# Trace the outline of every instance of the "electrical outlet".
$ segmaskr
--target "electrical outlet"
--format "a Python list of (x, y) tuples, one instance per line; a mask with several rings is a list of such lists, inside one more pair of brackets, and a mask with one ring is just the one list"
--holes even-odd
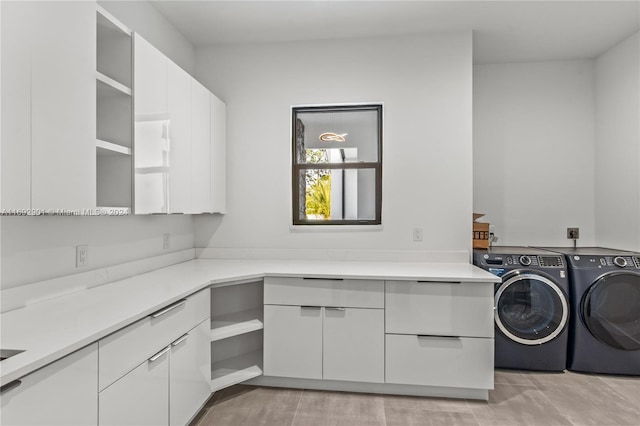
[(170, 234), (168, 233), (163, 235), (163, 249), (169, 249), (170, 247)]
[(76, 267), (84, 267), (88, 265), (88, 245), (78, 245), (80, 246), (76, 246)]
[(418, 242), (419, 242), (423, 240), (423, 232), (422, 228), (413, 228), (413, 241)]
[(575, 227), (576, 228), (567, 228), (567, 239), (572, 239), (576, 240), (579, 239), (579, 228)]

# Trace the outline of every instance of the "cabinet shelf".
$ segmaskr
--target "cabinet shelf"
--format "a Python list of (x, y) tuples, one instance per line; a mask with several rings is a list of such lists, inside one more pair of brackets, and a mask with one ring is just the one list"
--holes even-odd
[[(131, 89), (123, 84), (117, 81), (98, 71), (96, 71), (96, 80), (113, 89), (127, 96), (131, 96)], [(100, 90), (100, 85), (98, 85), (98, 90)]]
[(107, 155), (122, 155), (131, 156), (131, 148), (109, 142), (103, 140), (97, 139), (96, 142), (97, 154), (98, 156)]
[(263, 322), (262, 320), (263, 312), (261, 307), (258, 308), (212, 317), (211, 322), (211, 342), (263, 329)]
[(262, 375), (262, 350), (259, 350), (237, 356), (232, 359), (222, 361), (212, 364), (211, 383), (211, 388), (212, 392), (243, 382)]

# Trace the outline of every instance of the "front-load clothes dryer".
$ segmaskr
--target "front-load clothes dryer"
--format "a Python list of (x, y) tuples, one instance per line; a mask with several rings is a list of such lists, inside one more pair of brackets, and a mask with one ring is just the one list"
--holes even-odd
[(495, 367), (500, 368), (547, 371), (563, 371), (566, 367), (568, 329), (568, 321), (570, 313), (568, 298), (568, 279), (564, 261), (564, 256), (525, 247), (493, 247), (486, 250), (474, 249), (474, 265), (493, 273), (503, 279), (495, 287)]
[(570, 280), (570, 296), (572, 308), (568, 358), (568, 369), (575, 371), (611, 374), (632, 375), (640, 375), (640, 254), (596, 247), (584, 248), (546, 248), (553, 251), (564, 254), (567, 261)]

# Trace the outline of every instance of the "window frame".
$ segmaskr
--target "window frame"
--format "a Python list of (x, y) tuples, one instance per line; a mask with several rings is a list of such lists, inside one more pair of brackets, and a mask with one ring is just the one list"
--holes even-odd
[[(382, 225), (382, 187), (383, 119), (383, 103), (367, 103), (361, 104), (325, 105), (313, 106), (291, 106), (291, 128), (292, 200), (291, 210), (293, 226), (366, 225)], [(373, 162), (335, 163), (306, 163), (300, 164), (297, 160), (298, 156), (296, 140), (296, 125), (298, 114), (303, 113), (342, 112), (340, 111), (377, 111), (377, 161)], [(344, 170), (373, 169), (375, 176), (375, 217), (371, 219), (303, 219), (299, 217), (301, 175), (301, 171), (309, 169)]]

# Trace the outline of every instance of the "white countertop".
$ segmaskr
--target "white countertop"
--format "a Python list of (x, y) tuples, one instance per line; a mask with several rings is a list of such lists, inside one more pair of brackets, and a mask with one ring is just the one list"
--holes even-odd
[(499, 282), (499, 278), (470, 264), (453, 263), (366, 262), (279, 260), (233, 260), (197, 259), (162, 268), (157, 270), (14, 310), (0, 315), (0, 348), (5, 349), (19, 349), (25, 352), (0, 362), (0, 385), (4, 385), (100, 339), (109, 334), (169, 304), (208, 286), (226, 282), (275, 276), (401, 280)]

